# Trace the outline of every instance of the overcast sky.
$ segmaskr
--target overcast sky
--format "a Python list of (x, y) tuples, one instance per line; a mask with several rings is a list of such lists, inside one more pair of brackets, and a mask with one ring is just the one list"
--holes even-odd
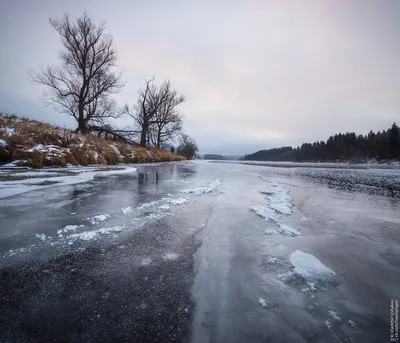
[(119, 64), (127, 84), (117, 98), (119, 104), (134, 103), (138, 88), (154, 74), (159, 82), (167, 76), (177, 89), (187, 95), (187, 102), (181, 109), (185, 116), (185, 131), (197, 140), (201, 153), (243, 154), (284, 145), (296, 146), (306, 141), (325, 140), (330, 134), (349, 131), (361, 133), (386, 129), (395, 121), (400, 122), (400, 0), (334, 0), (186, 1), (115, 1), (1, 0), (0, 5), (0, 110), (34, 118), (63, 126), (74, 127), (72, 119), (45, 106), (41, 98), (42, 87), (29, 81), (28, 71), (44, 65), (57, 64), (57, 54), (61, 47), (58, 36), (48, 23), (48, 17), (60, 17), (66, 12), (75, 17), (87, 11), (95, 22), (105, 21), (108, 33), (112, 33), (119, 55)]

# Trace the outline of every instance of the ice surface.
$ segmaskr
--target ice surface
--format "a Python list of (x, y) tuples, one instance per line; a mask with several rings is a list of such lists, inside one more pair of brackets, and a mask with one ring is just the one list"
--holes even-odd
[(336, 275), (332, 270), (328, 268), (315, 257), (311, 254), (296, 250), (290, 254), (290, 262), (294, 267), (293, 271), (295, 274), (300, 276), (311, 282), (323, 282), (328, 281)]
[(123, 214), (127, 214), (132, 212), (133, 210), (131, 206), (124, 208), (121, 209), (121, 210)]
[[(110, 175), (123, 174), (135, 172), (138, 169), (133, 167), (128, 167), (120, 170), (106, 171), (103, 172), (93, 171), (89, 168), (72, 167), (68, 169), (73, 171), (79, 173), (78, 175), (62, 176), (57, 176), (46, 179), (47, 178), (41, 179), (39, 183), (46, 181), (58, 182), (56, 184), (46, 185), (38, 185), (34, 184), (28, 180), (5, 181), (0, 183), (0, 199), (3, 198), (30, 191), (35, 190), (62, 185), (70, 185), (89, 181), (90, 180), (97, 176), (105, 176)], [(4, 167), (15, 167), (17, 161), (1, 166)]]
[(210, 193), (214, 191), (216, 189), (222, 184), (222, 180), (219, 178), (216, 179), (208, 184), (210, 185), (201, 187), (191, 189), (181, 190), (182, 193), (200, 195), (206, 193)]
[(264, 232), (264, 234), (271, 235), (277, 235), (278, 233), (276, 230), (272, 229), (266, 229)]
[(170, 208), (170, 206), (166, 204), (165, 205), (161, 205), (160, 204), (159, 209), (164, 210), (169, 210)]
[(16, 176), (21, 177), (19, 176), (26, 177), (30, 177), (34, 176), (39, 177), (51, 176), (55, 176), (60, 175), (59, 173), (55, 172), (37, 171), (33, 172), (20, 172), (11, 174), (12, 176)]
[(280, 217), (279, 216), (275, 211), (268, 207), (260, 205), (255, 205), (257, 206), (251, 206), (250, 209), (256, 213), (258, 215), (264, 218), (265, 218), (266, 222), (270, 220), (275, 222), (279, 220)]
[(278, 229), (281, 234), (288, 236), (299, 236), (301, 235), (299, 231), (288, 226), (283, 224), (278, 224), (279, 228), (280, 229)]

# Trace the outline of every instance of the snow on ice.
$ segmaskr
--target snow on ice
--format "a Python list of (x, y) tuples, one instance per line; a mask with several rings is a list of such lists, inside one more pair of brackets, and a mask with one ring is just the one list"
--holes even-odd
[(249, 208), (253, 211), (258, 215), (266, 219), (264, 220), (266, 221), (270, 221), (270, 220), (275, 222), (279, 220), (279, 215), (272, 209), (268, 207), (260, 205), (255, 205), (257, 206), (252, 206)]
[(136, 208), (139, 210), (142, 210), (147, 208), (156, 206), (159, 203), (156, 201), (152, 201), (154, 202), (144, 203), (140, 206)]
[(290, 261), (294, 268), (293, 270), (294, 274), (302, 277), (308, 281), (313, 282), (324, 282), (328, 281), (336, 275), (332, 270), (328, 268), (313, 255), (297, 250), (290, 254)]
[(164, 260), (176, 260), (179, 256), (179, 254), (175, 253), (166, 253), (163, 257)]
[(266, 229), (264, 232), (264, 234), (269, 235), (276, 235), (279, 233), (275, 230), (273, 229)]
[(338, 316), (336, 312), (332, 311), (328, 311), (329, 318), (330, 316), (331, 318), (339, 323), (342, 323), (342, 319)]
[(260, 297), (258, 302), (261, 304), (262, 307), (267, 308), (269, 307), (268, 303), (265, 299), (261, 298)]
[(196, 195), (200, 195), (206, 193), (210, 193), (217, 189), (222, 183), (222, 179), (218, 178), (217, 179), (211, 182), (210, 182), (208, 186), (198, 187), (198, 188), (182, 190), (181, 192), (183, 193), (190, 194), (192, 193)]
[(177, 198), (175, 199), (166, 199), (165, 201), (170, 204), (175, 205), (181, 205), (187, 202), (187, 199), (183, 198)]
[(98, 215), (91, 218), (88, 218), (89, 221), (94, 225), (100, 222), (104, 221), (109, 218), (110, 218), (110, 215), (108, 214), (100, 214), (102, 215)]
[(124, 208), (121, 209), (121, 210), (124, 215), (129, 213), (133, 212), (133, 210), (131, 206)]
[(43, 242), (46, 241), (46, 237), (47, 239), (46, 235), (42, 234), (36, 234), (36, 237), (42, 240)]
[(278, 224), (279, 228), (280, 229), (278, 229), (281, 234), (288, 236), (299, 236), (301, 235), (299, 231), (288, 226), (283, 224)]

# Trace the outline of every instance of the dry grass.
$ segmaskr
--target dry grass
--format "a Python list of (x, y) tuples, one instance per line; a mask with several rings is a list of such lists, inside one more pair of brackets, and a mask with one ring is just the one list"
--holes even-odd
[(72, 131), (52, 126), (48, 124), (20, 117), (0, 113), (0, 139), (5, 141), (6, 145), (0, 143), (0, 164), (15, 161), (17, 165), (38, 168), (49, 166), (86, 165), (91, 164), (114, 165), (120, 163), (138, 163), (179, 161), (185, 159), (181, 156), (153, 148), (142, 148), (119, 141), (107, 140), (90, 134), (86, 135), (77, 134)]

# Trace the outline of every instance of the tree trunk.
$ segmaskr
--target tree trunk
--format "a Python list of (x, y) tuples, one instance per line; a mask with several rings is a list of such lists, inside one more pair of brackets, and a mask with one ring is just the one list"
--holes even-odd
[(157, 137), (157, 148), (160, 149), (161, 134), (161, 130), (158, 130)]
[(142, 128), (141, 135), (140, 144), (142, 147), (146, 147), (146, 134), (148, 129), (148, 125), (144, 124), (143, 123)]
[(78, 127), (77, 131), (83, 133), (81, 134), (86, 134), (88, 131), (84, 117), (84, 107), (82, 102), (80, 102), (78, 106), (79, 113), (78, 122)]

